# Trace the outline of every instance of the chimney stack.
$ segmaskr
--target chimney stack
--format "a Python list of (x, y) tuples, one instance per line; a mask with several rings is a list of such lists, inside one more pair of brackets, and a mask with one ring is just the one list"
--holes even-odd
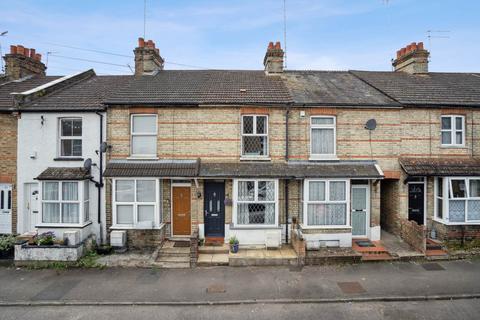
[(275, 42), (277, 43), (270, 42), (268, 46), (267, 51), (264, 58), (264, 65), (266, 74), (278, 74), (283, 73), (284, 62), (283, 57), (284, 59), (284, 51), (282, 50), (280, 42)]
[(395, 59), (392, 64), (395, 71), (400, 71), (405, 72), (411, 74), (424, 74), (428, 73), (428, 63), (429, 53), (424, 47), (423, 42), (416, 43), (412, 41), (412, 43), (403, 48), (397, 51), (397, 55)]
[(35, 75), (46, 76), (46, 68), (45, 64), (41, 62), (41, 55), (37, 53), (35, 49), (30, 49), (25, 47), (21, 45), (11, 45), (10, 48), (10, 53), (6, 54), (3, 58), (5, 60), (6, 74), (7, 77), (12, 80), (17, 80), (25, 77), (31, 75)]
[(164, 59), (160, 56), (159, 49), (155, 47), (155, 43), (151, 40), (145, 41), (141, 36), (138, 40), (138, 47), (134, 48), (135, 60), (135, 76), (148, 75), (154, 74), (156, 71), (163, 70), (164, 66)]

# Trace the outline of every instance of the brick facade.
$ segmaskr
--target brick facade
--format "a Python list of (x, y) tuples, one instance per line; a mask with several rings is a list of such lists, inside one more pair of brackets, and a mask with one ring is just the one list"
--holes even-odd
[(11, 184), (12, 186), (12, 228), (11, 232), (15, 234), (17, 233), (17, 188), (16, 181), (17, 159), (17, 116), (11, 113), (0, 113), (0, 148), (3, 150), (0, 154), (0, 183)]

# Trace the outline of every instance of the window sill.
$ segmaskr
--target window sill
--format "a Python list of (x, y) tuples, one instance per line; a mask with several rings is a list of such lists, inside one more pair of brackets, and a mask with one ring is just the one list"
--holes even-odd
[(464, 149), (468, 150), (471, 148), (469, 148), (464, 145), (441, 145), (440, 148), (443, 149)]
[(480, 225), (480, 221), (476, 221), (458, 222), (450, 222), (443, 220), (437, 219), (439, 218), (434, 218), (433, 221), (449, 226), (462, 225)]
[(326, 226), (320, 225), (311, 226), (300, 224), (300, 227), (303, 229), (309, 230), (318, 229), (352, 229), (352, 227), (347, 225), (330, 225)]
[(135, 226), (121, 225), (113, 225), (108, 229), (113, 230), (161, 230), (166, 225), (163, 223), (158, 226), (154, 226), (151, 228), (149, 228), (147, 229)]
[(271, 161), (271, 158), (267, 156), (241, 156), (240, 159), (240, 161)]
[(274, 225), (264, 225), (266, 226), (260, 225), (244, 225), (246, 226), (240, 225), (230, 225), (230, 230), (268, 230), (266, 229), (273, 230), (282, 229), (282, 227)]
[(53, 223), (44, 223), (38, 224), (34, 227), (39, 228), (84, 228), (92, 224), (91, 220), (82, 224), (65, 224), (57, 223), (59, 224)]
[(330, 155), (326, 156), (311, 156), (309, 157), (309, 161), (326, 161), (339, 160), (339, 158), (335, 155)]
[(128, 159), (126, 160), (159, 160), (159, 158), (155, 156), (131, 156), (126, 158)]
[(58, 157), (53, 159), (55, 161), (84, 161), (84, 158), (80, 157)]

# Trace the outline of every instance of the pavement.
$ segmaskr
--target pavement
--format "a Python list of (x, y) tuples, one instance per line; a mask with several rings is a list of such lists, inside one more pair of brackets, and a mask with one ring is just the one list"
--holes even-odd
[(455, 299), (472, 299), (480, 296), (480, 259), (420, 263), (412, 262), (370, 263), (338, 266), (310, 266), (299, 269), (295, 267), (220, 267), (185, 269), (149, 269), (127, 268), (45, 270), (35, 270), (11, 268), (0, 268), (0, 306), (47, 305), (69, 304), (86, 306), (103, 305), (142, 305), (183, 306), (254, 304), (280, 304), (350, 302), (380, 302), (444, 300)]

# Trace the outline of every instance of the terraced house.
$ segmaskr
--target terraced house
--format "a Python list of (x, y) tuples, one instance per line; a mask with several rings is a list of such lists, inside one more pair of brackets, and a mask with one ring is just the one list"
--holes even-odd
[[(281, 43), (269, 44), (263, 60), (264, 70), (163, 70), (164, 60), (154, 42), (140, 38), (135, 52), (135, 76), (102, 77), (84, 72), (62, 87), (23, 105), (24, 110), (54, 107), (57, 112), (89, 111), (105, 112), (105, 137), (84, 137), (95, 141), (90, 149), (106, 156), (105, 170), (95, 167), (100, 188), (99, 217), (90, 231), (103, 241), (138, 248), (165, 246), (165, 239), (190, 246), (195, 253), (199, 238), (213, 244), (226, 242), (236, 236), (241, 246), (276, 248), (292, 241), (298, 255), (325, 247), (347, 248), (381, 240), (384, 230), (396, 234), (421, 253), (437, 245), (438, 240), (464, 241), (480, 237), (480, 185), (478, 155), (480, 91), (480, 75), (472, 73), (434, 73), (428, 71), (428, 52), (421, 43), (413, 43), (398, 51), (392, 72), (348, 71), (304, 71), (284, 70)], [(62, 173), (56, 169), (36, 178), (63, 181), (48, 175)], [(41, 201), (49, 204), (48, 193), (41, 193)], [(45, 227), (72, 228), (59, 221), (57, 225)], [(45, 211), (49, 206), (41, 206), (41, 216), (50, 216)]]

